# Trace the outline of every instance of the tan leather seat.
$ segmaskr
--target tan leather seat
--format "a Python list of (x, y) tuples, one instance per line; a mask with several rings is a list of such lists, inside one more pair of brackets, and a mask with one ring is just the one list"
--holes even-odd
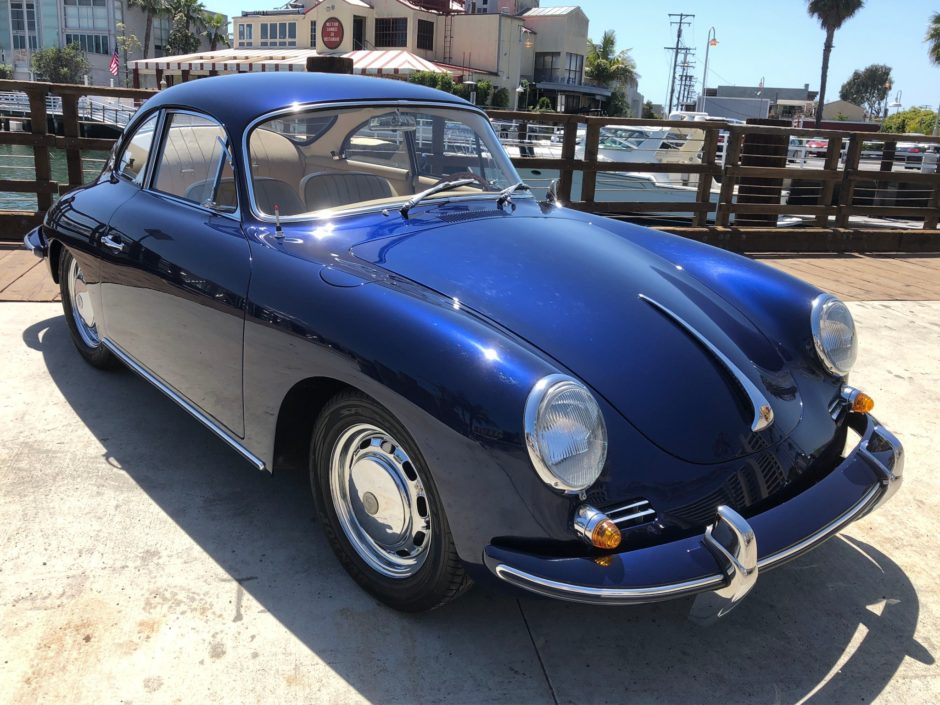
[(391, 197), (395, 195), (390, 183), (386, 178), (365, 172), (330, 172), (313, 173), (305, 176), (301, 182), (301, 189), (309, 212)]

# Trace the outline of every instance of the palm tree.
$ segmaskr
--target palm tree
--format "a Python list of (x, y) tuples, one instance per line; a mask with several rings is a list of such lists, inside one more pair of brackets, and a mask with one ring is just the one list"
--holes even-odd
[(606, 30), (600, 42), (596, 43), (589, 39), (587, 43), (587, 54), (585, 75), (599, 85), (608, 86), (612, 83), (625, 83), (629, 81), (634, 81), (639, 77), (636, 71), (636, 63), (627, 50), (616, 51), (616, 36), (614, 30)]
[(816, 128), (820, 128), (825, 97), (828, 71), (830, 56), (833, 46), (833, 40), (835, 32), (864, 5), (864, 0), (809, 0), (807, 9), (810, 15), (817, 18), (826, 35), (823, 52), (819, 95), (815, 121)]
[(211, 51), (215, 51), (220, 43), (227, 48), (229, 46), (228, 35), (228, 25), (223, 15), (207, 12), (204, 17), (203, 22), (205, 29), (202, 33), (209, 43)]
[(166, 0), (128, 0), (128, 6), (139, 8), (145, 15), (146, 20), (144, 40), (142, 49), (143, 59), (148, 59), (153, 25), (153, 18), (167, 14), (168, 9)]
[(167, 2), (169, 13), (173, 18), (174, 22), (178, 22), (187, 30), (201, 31), (204, 26), (207, 13), (205, 6), (200, 0), (168, 0)]
[(928, 52), (930, 59), (934, 64), (940, 65), (940, 12), (936, 12), (932, 16), (925, 39), (929, 45)]

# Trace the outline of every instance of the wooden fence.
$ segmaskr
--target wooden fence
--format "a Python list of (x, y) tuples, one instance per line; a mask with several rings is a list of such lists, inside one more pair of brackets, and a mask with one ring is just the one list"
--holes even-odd
[[(507, 141), (517, 168), (557, 173), (557, 198), (571, 208), (648, 223), (660, 228), (733, 249), (753, 251), (793, 251), (870, 250), (893, 251), (940, 250), (940, 177), (934, 160), (931, 170), (909, 170), (911, 154), (899, 161), (899, 144), (912, 140), (911, 136), (711, 122), (663, 121), (493, 110), (490, 116), (502, 134), (515, 133)], [(82, 95), (141, 102), (152, 95), (152, 91), (0, 80), (0, 91), (21, 91), (29, 97), (30, 132), (0, 131), (0, 145), (31, 146), (35, 179), (0, 179), (0, 192), (36, 193), (37, 210), (0, 210), (0, 239), (15, 240), (40, 220), (55, 196), (83, 183), (82, 150), (110, 150), (114, 139), (82, 137), (78, 106)], [(605, 161), (600, 158), (602, 135), (643, 127), (671, 131), (682, 139), (670, 147), (695, 158), (680, 162), (662, 158), (662, 149), (642, 161)], [(673, 180), (688, 196), (682, 201), (601, 199), (598, 177), (607, 174), (644, 174)], [(805, 147), (797, 147), (797, 159), (792, 159), (792, 139), (828, 138), (816, 165), (808, 165)], [(62, 98), (62, 136), (48, 130), (47, 96)], [(53, 180), (49, 150), (54, 147), (65, 151), (67, 181)], [(779, 216), (803, 218), (798, 228), (776, 227)], [(932, 149), (940, 145), (940, 137), (916, 137), (917, 142)], [(667, 222), (675, 214), (687, 215), (684, 222)], [(880, 144), (877, 155), (870, 154), (874, 140)], [(580, 179), (580, 189), (573, 191), (576, 173)], [(861, 168), (864, 155), (869, 169)]]

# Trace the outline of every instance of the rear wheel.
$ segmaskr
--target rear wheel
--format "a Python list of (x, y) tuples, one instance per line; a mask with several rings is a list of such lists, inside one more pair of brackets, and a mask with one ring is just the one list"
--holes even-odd
[(310, 474), (319, 516), (332, 548), (347, 571), (360, 585), (389, 606), (405, 611), (421, 611), (436, 608), (457, 596), (471, 584), (457, 556), (438, 494), (415, 444), (402, 425), (374, 400), (357, 392), (343, 392), (332, 399), (322, 411), (315, 428), (310, 461)]
[(59, 262), (59, 276), (60, 290), (64, 313), (75, 346), (86, 361), (97, 368), (106, 369), (116, 367), (118, 360), (102, 343), (98, 331), (98, 320), (90, 291), (79, 263), (67, 249), (63, 249)]

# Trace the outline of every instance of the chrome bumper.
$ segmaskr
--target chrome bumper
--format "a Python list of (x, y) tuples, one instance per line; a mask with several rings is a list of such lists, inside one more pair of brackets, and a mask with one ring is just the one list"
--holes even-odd
[(38, 257), (43, 258), (47, 255), (48, 246), (42, 234), (41, 227), (37, 226), (28, 232), (24, 237), (23, 243), (25, 248), (29, 250)]
[[(569, 601), (609, 605), (642, 604), (698, 594), (689, 617), (705, 625), (728, 613), (754, 587), (759, 573), (800, 556), (887, 501), (901, 485), (905, 455), (900, 441), (869, 415), (852, 414), (848, 422), (863, 437), (857, 446), (828, 476), (796, 497), (748, 520), (727, 506), (719, 506), (715, 523), (707, 528), (704, 535), (652, 548), (610, 555), (618, 561), (614, 574), (599, 572), (591, 558), (543, 559), (488, 547), (483, 560), (494, 574), (506, 582), (534, 593)], [(656, 568), (671, 560), (676, 568), (666, 571), (683, 579), (655, 584), (642, 584), (644, 568)], [(796, 526), (805, 517), (828, 512), (824, 520), (807, 533)], [(570, 582), (563, 578), (587, 574), (592, 581)], [(770, 548), (764, 554), (758, 550), (763, 542)], [(711, 561), (712, 569), (701, 572)]]

